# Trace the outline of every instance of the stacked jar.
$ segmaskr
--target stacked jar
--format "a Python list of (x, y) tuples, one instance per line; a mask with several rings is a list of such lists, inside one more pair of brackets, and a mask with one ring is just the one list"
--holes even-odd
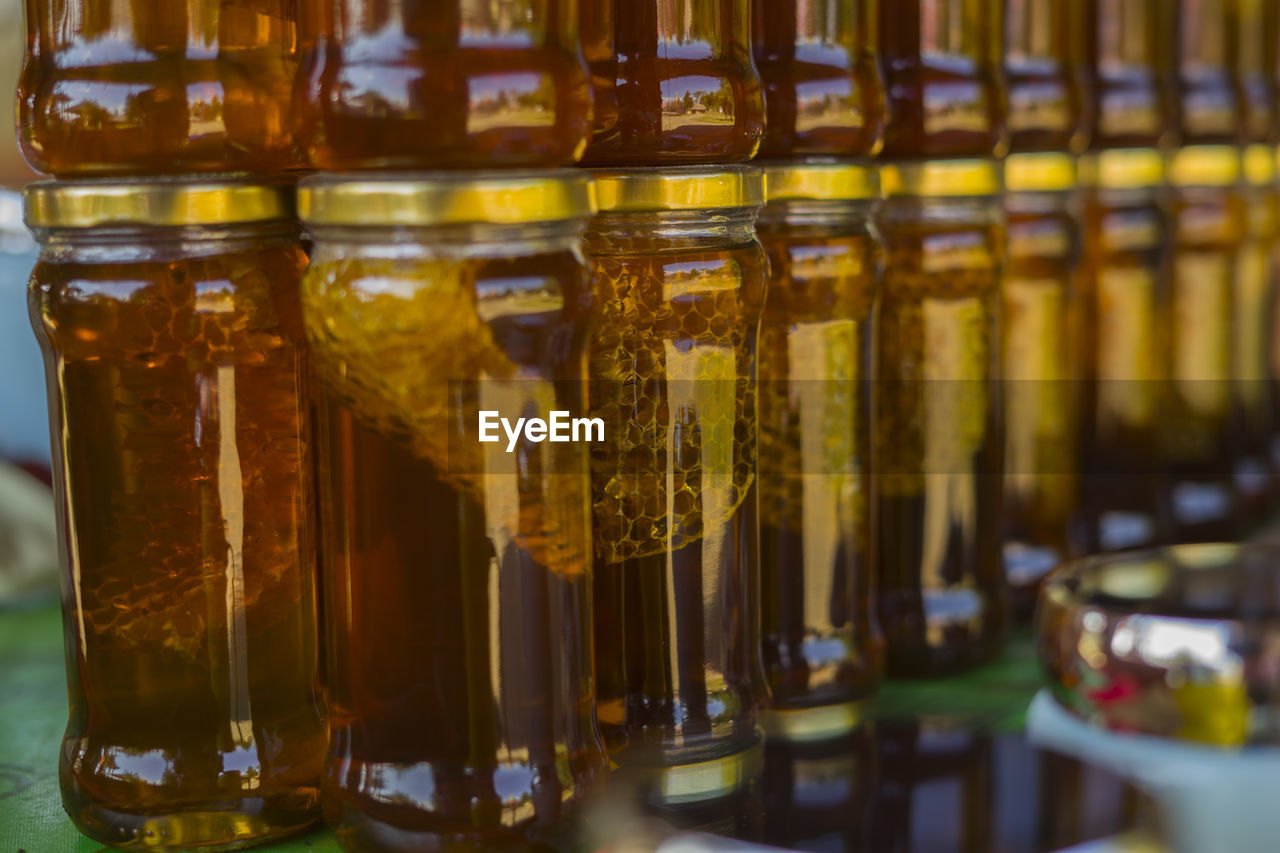
[(879, 28), (889, 115), (881, 159), (882, 203), (877, 222), (887, 255), (877, 333), (872, 494), (878, 611), (891, 675), (928, 675), (955, 671), (991, 659), (1003, 640), (1007, 597), (1001, 560), (1003, 468), (1002, 409), (999, 386), (1001, 281), (1004, 240), (997, 157), (1006, 149), (1005, 90), (1001, 61), (1003, 4), (994, 0), (957, 0), (947, 3), (911, 2), (882, 3)]
[(76, 827), (99, 842), (133, 848), (242, 847), (302, 831), (318, 820), (326, 733), (319, 672), (309, 391), (299, 289), (306, 261), (285, 171), (301, 164), (291, 129), (296, 30), (292, 4), (192, 0), (163, 4), (27, 0), (27, 51), (18, 93), (20, 142), (30, 165), (58, 178), (27, 188), (27, 220), (43, 245), (30, 285), (31, 319), (47, 365), (63, 561), (63, 609), (71, 712), (59, 761), (63, 802)]

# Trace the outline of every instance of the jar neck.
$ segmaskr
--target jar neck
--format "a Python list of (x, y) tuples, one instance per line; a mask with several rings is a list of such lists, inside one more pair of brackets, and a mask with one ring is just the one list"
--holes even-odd
[(877, 223), (886, 226), (913, 224), (953, 224), (967, 226), (993, 226), (1003, 224), (1003, 214), (1000, 198), (992, 196), (958, 197), (936, 197), (902, 196), (887, 199), (881, 202), (876, 213)]
[(237, 223), (213, 226), (152, 226), (136, 225), (78, 229), (48, 228), (35, 230), (35, 236), (41, 245), (43, 258), (48, 261), (99, 263), (120, 263), (154, 261), (222, 255), (237, 252), (296, 245), (300, 242), (301, 232), (297, 222), (285, 220), (276, 222)]
[(759, 218), (760, 230), (784, 228), (819, 228), (845, 232), (866, 232), (871, 229), (876, 206), (872, 200), (845, 201), (817, 200), (788, 200), (768, 203), (763, 209)]
[(542, 254), (579, 248), (585, 220), (566, 220), (557, 222), (504, 225), (484, 223), (425, 227), (387, 226), (311, 226), (307, 229), (314, 241), (313, 259), (322, 260), (342, 256), (345, 247), (352, 247), (365, 257), (409, 257), (446, 254), (461, 257), (482, 257)]
[(756, 222), (760, 209), (752, 207), (695, 211), (608, 212), (597, 215), (591, 222), (587, 232), (588, 242), (595, 249), (612, 246), (624, 249), (632, 242), (644, 243), (647, 250), (651, 250), (654, 239), (668, 242), (674, 246), (695, 245), (736, 245), (750, 242), (756, 239)]

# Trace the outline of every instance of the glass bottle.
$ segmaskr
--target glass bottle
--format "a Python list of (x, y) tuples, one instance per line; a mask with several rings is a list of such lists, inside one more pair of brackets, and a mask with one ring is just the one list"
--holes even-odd
[(647, 779), (651, 801), (663, 807), (719, 799), (752, 783), (761, 766), (757, 712), (765, 691), (759, 652), (759, 549), (756, 460), (756, 370), (758, 331), (769, 266), (753, 225), (764, 195), (761, 172), (744, 167), (600, 171), (596, 176), (601, 211), (586, 234), (600, 312), (590, 352), (591, 414), (604, 420), (611, 439), (592, 451), (592, 495), (595, 513), (596, 644), (600, 726), (614, 763)]
[[(508, 846), (551, 842), (568, 830), (567, 818), (605, 772), (605, 757), (594, 719), (588, 441), (602, 438), (587, 429), (561, 442), (546, 427), (584, 417), (585, 355), (592, 301), (580, 234), (592, 207), (588, 176), (578, 173), (424, 173), (370, 177), (321, 176), (302, 182), (299, 209), (314, 238), (313, 260), (304, 282), (304, 317), (315, 360), (324, 579), (327, 685), (333, 732), (325, 775), (326, 815), (346, 850), (416, 850), (449, 844)], [(519, 428), (518, 419), (542, 419), (543, 429)]]
[(879, 620), (887, 640), (889, 672), (900, 675), (930, 675), (959, 670), (992, 658), (1004, 637), (1007, 598), (1001, 561), (1003, 455), (1002, 410), (999, 388), (1001, 272), (1004, 238), (998, 197), (999, 177), (994, 160), (938, 161), (881, 167), (883, 201), (877, 220), (886, 256), (877, 330), (872, 466), (872, 493)]
[(1086, 140), (1083, 122), (1086, 100), (1089, 96), (1084, 69), (1084, 6), (1077, 0), (1006, 0), (1005, 15), (1004, 68), (1008, 92), (1008, 125), (1011, 152), (1077, 152)]
[(1173, 103), (1179, 122), (1181, 144), (1232, 144), (1241, 140), (1242, 110), (1234, 65), (1239, 58), (1231, 54), (1239, 49), (1233, 33), (1234, 6), (1242, 0), (1177, 0), (1167, 3), (1167, 11), (1175, 20), (1175, 45), (1170, 58), (1176, 72), (1178, 95)]
[(590, 133), (592, 109), (590, 86), (578, 36), (577, 0), (447, 0), (431, 3), (372, 0), (299, 0), (304, 53), (297, 89), (300, 139), (313, 166), (326, 170), (463, 169), (570, 165), (581, 157)]
[(666, 166), (739, 162), (751, 159), (758, 150), (764, 130), (765, 110), (761, 81), (751, 56), (750, 0), (581, 0), (582, 39), (595, 97), (594, 135), (583, 162), (593, 166)]
[(1093, 149), (1156, 147), (1170, 140), (1175, 126), (1172, 97), (1161, 62), (1162, 40), (1172, 38), (1168, 17), (1176, 3), (1169, 0), (1084, 0), (1086, 19), (1084, 46), (1086, 51), (1085, 67), (1092, 96), (1087, 102), (1089, 135)]
[(44, 352), (51, 408), (55, 475), (63, 556), (64, 630), (71, 711), (58, 764), (64, 807), (79, 830), (101, 843), (136, 849), (238, 848), (299, 832), (319, 818), (319, 785), (327, 733), (318, 677), (313, 512), (306, 370), (298, 290), (305, 261), (287, 193), (275, 186), (154, 180), (123, 183), (40, 183), (27, 189), (27, 220), (43, 244), (29, 292), (32, 323)]
[(765, 171), (769, 198), (758, 227), (770, 259), (771, 277), (761, 320), (759, 367), (761, 566), (763, 658), (772, 696), (763, 724), (772, 738), (813, 741), (844, 735), (862, 722), (865, 701), (878, 689), (883, 667), (883, 643), (873, 614), (869, 508), (870, 390), (874, 310), (881, 257), (870, 219), (878, 184), (871, 169), (858, 164), (808, 164), (772, 165)]
[(1082, 159), (1080, 182), (1084, 190), (1084, 260), (1080, 288), (1084, 317), (1081, 345), (1084, 387), (1080, 446), (1083, 495), (1077, 523), (1083, 552), (1094, 553), (1141, 547), (1162, 542), (1167, 532), (1158, 497), (1158, 433), (1162, 385), (1163, 319), (1169, 311), (1168, 225), (1161, 206), (1165, 176), (1164, 160), (1159, 150), (1138, 148), (1102, 150)]
[(289, 0), (168, 0), (162, 3), (127, 3), (122, 0), (26, 0), (27, 49), (18, 89), (19, 139), (24, 155), (33, 168), (62, 177), (141, 175), (234, 171), (273, 172), (299, 165), (299, 152), (295, 144), (292, 90), (297, 69), (295, 4)]
[(881, 148), (885, 114), (885, 92), (877, 61), (878, 32), (875, 0), (753, 0), (753, 53), (765, 89), (766, 131), (759, 155), (768, 158), (810, 155), (873, 155)]
[(890, 118), (885, 129), (884, 158), (966, 157), (1000, 155), (1008, 143), (1005, 133), (1005, 93), (1001, 63), (1003, 0), (877, 0), (881, 59)]

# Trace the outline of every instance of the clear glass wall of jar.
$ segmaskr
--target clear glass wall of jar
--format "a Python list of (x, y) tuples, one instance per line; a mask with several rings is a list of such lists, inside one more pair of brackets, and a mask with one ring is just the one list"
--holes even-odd
[(1174, 153), (1169, 169), (1172, 260), (1170, 300), (1161, 363), (1167, 380), (1160, 423), (1163, 477), (1162, 494), (1171, 524), (1172, 542), (1233, 541), (1239, 532), (1232, 469), (1241, 437), (1240, 426), (1232, 400), (1232, 365), (1236, 332), (1234, 318), (1238, 261), (1247, 229), (1247, 208), (1239, 187), (1241, 176), (1240, 152), (1236, 146), (1187, 146)]
[(885, 94), (877, 57), (878, 28), (876, 0), (753, 0), (753, 52), (764, 86), (767, 122), (760, 155), (765, 158), (816, 155), (871, 156), (880, 150), (885, 119)]
[(590, 68), (595, 100), (594, 136), (583, 161), (591, 166), (664, 166), (743, 162), (755, 156), (764, 132), (765, 108), (760, 77), (751, 57), (750, 0), (581, 0), (582, 44)]
[(1168, 224), (1161, 207), (1165, 174), (1163, 155), (1155, 149), (1110, 149), (1087, 155), (1080, 163), (1080, 183), (1084, 190), (1084, 260), (1080, 288), (1085, 318), (1081, 343), (1084, 390), (1081, 419), (1081, 471), (1084, 478), (1078, 525), (1084, 552), (1093, 553), (1142, 547), (1162, 543), (1167, 532), (1158, 497), (1158, 448), (1164, 324), (1169, 308)]
[[(422, 173), (376, 177), (321, 176), (302, 182), (299, 210), (315, 241), (304, 288), (304, 317), (315, 361), (327, 680), (333, 732), (325, 774), (326, 816), (346, 849), (401, 851), (454, 843), (519, 846), (554, 837), (607, 767), (594, 718), (591, 636), (591, 541), (587, 431), (568, 442), (547, 441), (556, 411), (566, 418), (583, 418), (586, 346), (593, 301), (580, 236), (592, 206), (587, 174), (547, 173)], [(543, 420), (542, 431), (517, 426), (520, 418)]]
[(1025, 620), (1033, 613), (1040, 580), (1077, 551), (1071, 528), (1079, 505), (1080, 350), (1083, 314), (1077, 286), (1080, 260), (1080, 215), (1075, 160), (1067, 153), (1012, 154), (1006, 161), (1004, 206), (1007, 225), (1007, 259), (1003, 284), (1002, 371), (1005, 431), (1005, 513), (1004, 566), (1016, 614)]
[(591, 415), (604, 419), (609, 440), (592, 448), (592, 479), (595, 519), (596, 645), (600, 726), (613, 761), (650, 785), (650, 800), (663, 806), (724, 798), (750, 784), (759, 772), (761, 743), (756, 714), (766, 689), (759, 654), (759, 550), (756, 459), (757, 434), (756, 403), (757, 339), (768, 274), (767, 256), (755, 233), (755, 219), (763, 198), (763, 175), (754, 168), (717, 167), (596, 173), (601, 212), (586, 233), (600, 311), (589, 358)]
[(1001, 265), (1004, 244), (997, 163), (989, 160), (955, 160), (881, 166), (883, 202), (877, 219), (886, 258), (877, 335), (872, 464), (874, 536), (879, 621), (886, 638), (890, 674), (924, 675), (955, 671), (988, 660), (999, 649), (1005, 632), (1007, 597), (1001, 564), (1003, 465), (1002, 407), (999, 392)]
[(766, 167), (769, 201), (759, 221), (760, 237), (770, 257), (771, 277), (761, 323), (759, 365), (761, 573), (763, 661), (770, 684), (771, 704), (763, 719), (766, 732), (774, 739), (812, 741), (846, 735), (863, 721), (866, 701), (877, 691), (883, 670), (883, 644), (873, 613), (869, 499), (870, 399), (874, 309), (881, 257), (872, 226), (872, 206), (878, 191), (873, 168), (849, 163), (804, 163)]
[(98, 842), (134, 849), (236, 848), (299, 832), (319, 817), (319, 786), (327, 734), (319, 685), (314, 577), (314, 523), (306, 371), (298, 288), (305, 262), (288, 192), (279, 186), (155, 182), (35, 184), (27, 190), (27, 219), (43, 244), (30, 286), (31, 319), (44, 353), (52, 412), (53, 454), (63, 547), (63, 596), (70, 713), (58, 764), (64, 805), (77, 828)]
[(592, 109), (590, 85), (578, 35), (578, 0), (447, 0), (430, 3), (381, 2), (377, 0), (298, 0), (303, 58), (296, 93), (300, 141), (312, 166), (324, 169), (465, 169), (570, 165), (580, 158), (590, 137)]
[(295, 7), (285, 0), (246, 3), (229, 0), (167, 0), (161, 3), (124, 3), (113, 0), (26, 0), (27, 48), (18, 94), (20, 144), (31, 167), (63, 177), (244, 171), (273, 172), (299, 165), (300, 157), (294, 141), (293, 86), (297, 68)]

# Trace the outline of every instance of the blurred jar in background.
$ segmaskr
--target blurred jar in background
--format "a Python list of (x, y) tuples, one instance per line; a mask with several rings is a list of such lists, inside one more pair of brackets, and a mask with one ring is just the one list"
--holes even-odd
[(300, 165), (291, 95), (297, 68), (295, 4), (286, 0), (172, 0), (162, 3), (126, 3), (119, 0), (26, 0), (27, 50), (18, 89), (18, 117), (23, 154), (34, 169), (64, 177), (246, 171), (272, 172)]
[(402, 851), (452, 844), (520, 846), (562, 837), (570, 814), (607, 768), (594, 721), (588, 443), (506, 439), (483, 441), (482, 412), (509, 419), (583, 416), (587, 333), (592, 301), (580, 236), (592, 206), (587, 174), (542, 173), (425, 173), (358, 178), (316, 177), (303, 183), (298, 202), (316, 243), (304, 285), (305, 320), (315, 359), (327, 674), (333, 733), (325, 773), (326, 815), (345, 849)]
[(753, 0), (752, 22), (754, 58), (764, 85), (767, 122), (760, 157), (767, 158), (809, 155), (873, 155), (881, 148), (885, 116), (885, 94), (877, 57), (878, 28), (876, 0)]
[(300, 137), (311, 165), (326, 170), (491, 168), (569, 165), (582, 156), (591, 129), (591, 93), (578, 35), (577, 0), (448, 0), (436, 3), (388, 3), (377, 0), (298, 0), (303, 56), (296, 92)]
[(1006, 98), (1002, 79), (1003, 27), (1003, 0), (877, 0), (881, 59), (889, 113), (883, 156), (889, 158), (971, 157), (1003, 154), (1006, 144), (1004, 111)]
[(872, 206), (878, 190), (874, 169), (861, 164), (778, 164), (765, 170), (769, 200), (759, 222), (760, 237), (769, 254), (771, 274), (761, 325), (759, 368), (761, 563), (763, 658), (772, 697), (763, 721), (769, 737), (809, 741), (844, 735), (863, 721), (865, 702), (878, 688), (883, 668), (883, 643), (873, 616), (869, 502), (870, 392), (874, 305), (878, 287), (880, 252), (872, 230)]
[(999, 377), (1001, 269), (1005, 235), (1001, 222), (998, 166), (992, 160), (953, 160), (881, 167), (883, 202), (876, 218), (886, 258), (877, 334), (872, 464), (872, 483), (878, 613), (886, 641), (890, 674), (927, 675), (956, 671), (990, 659), (999, 649), (1005, 633), (1007, 598), (1001, 559), (1002, 525), (1003, 435)]
[(1157, 147), (1169, 139), (1176, 125), (1172, 94), (1160, 59), (1167, 41), (1173, 38), (1169, 18), (1178, 0), (1084, 0), (1086, 20), (1084, 44), (1086, 52), (1085, 68), (1092, 97), (1087, 102), (1088, 135), (1094, 150), (1137, 147)]
[(318, 681), (313, 508), (306, 368), (298, 290), (305, 262), (288, 192), (279, 187), (233, 183), (192, 184), (162, 180), (125, 183), (44, 183), (27, 189), (27, 216), (43, 247), (30, 284), (31, 321), (44, 352), (53, 416), (55, 478), (63, 548), (63, 595), (70, 712), (59, 767), (64, 807), (78, 829), (101, 843), (134, 848), (240, 847), (299, 832), (318, 818), (320, 776), (327, 736)]
[(760, 771), (760, 733), (756, 723), (766, 687), (760, 665), (759, 538), (757, 482), (757, 345), (769, 263), (755, 232), (755, 219), (763, 200), (763, 174), (747, 167), (599, 171), (596, 179), (601, 211), (587, 231), (586, 245), (601, 311), (590, 351), (590, 412), (606, 423), (606, 442), (592, 447), (592, 497), (595, 513), (595, 624), (600, 727), (615, 765), (648, 781), (651, 801), (660, 806), (684, 806), (731, 796), (754, 783)]
[(664, 166), (739, 162), (751, 159), (758, 150), (764, 130), (765, 108), (760, 78), (751, 56), (750, 0), (580, 0), (583, 48), (590, 70), (595, 102), (594, 135), (583, 162), (593, 166)]
[(1248, 126), (1248, 116), (1242, 108), (1235, 67), (1239, 57), (1232, 54), (1242, 49), (1235, 39), (1234, 23), (1237, 15), (1250, 0), (1167, 0), (1166, 14), (1172, 18), (1173, 27), (1161, 30), (1161, 34), (1170, 34), (1174, 45), (1168, 56), (1176, 76), (1177, 96), (1174, 100), (1174, 113), (1177, 118), (1181, 144), (1233, 144), (1242, 140), (1242, 130)]
[(1246, 234), (1248, 209), (1237, 187), (1241, 178), (1240, 152), (1236, 146), (1184, 146), (1171, 159), (1169, 181), (1173, 189), (1170, 204), (1173, 250), (1170, 299), (1161, 366), (1168, 380), (1162, 402), (1160, 448), (1164, 459), (1162, 493), (1171, 523), (1172, 542), (1233, 541), (1238, 533), (1233, 467), (1241, 436), (1232, 394), (1232, 365), (1236, 334), (1234, 319), (1238, 260)]
[(1158, 150), (1141, 148), (1101, 150), (1081, 158), (1080, 183), (1084, 192), (1084, 254), (1080, 290), (1084, 319), (1080, 345), (1083, 385), (1081, 446), (1082, 498), (1078, 520), (1082, 551), (1093, 553), (1141, 547), (1164, 541), (1165, 526), (1160, 507), (1158, 434), (1163, 383), (1164, 319), (1170, 310), (1167, 220), (1161, 207), (1165, 175), (1164, 158)]

